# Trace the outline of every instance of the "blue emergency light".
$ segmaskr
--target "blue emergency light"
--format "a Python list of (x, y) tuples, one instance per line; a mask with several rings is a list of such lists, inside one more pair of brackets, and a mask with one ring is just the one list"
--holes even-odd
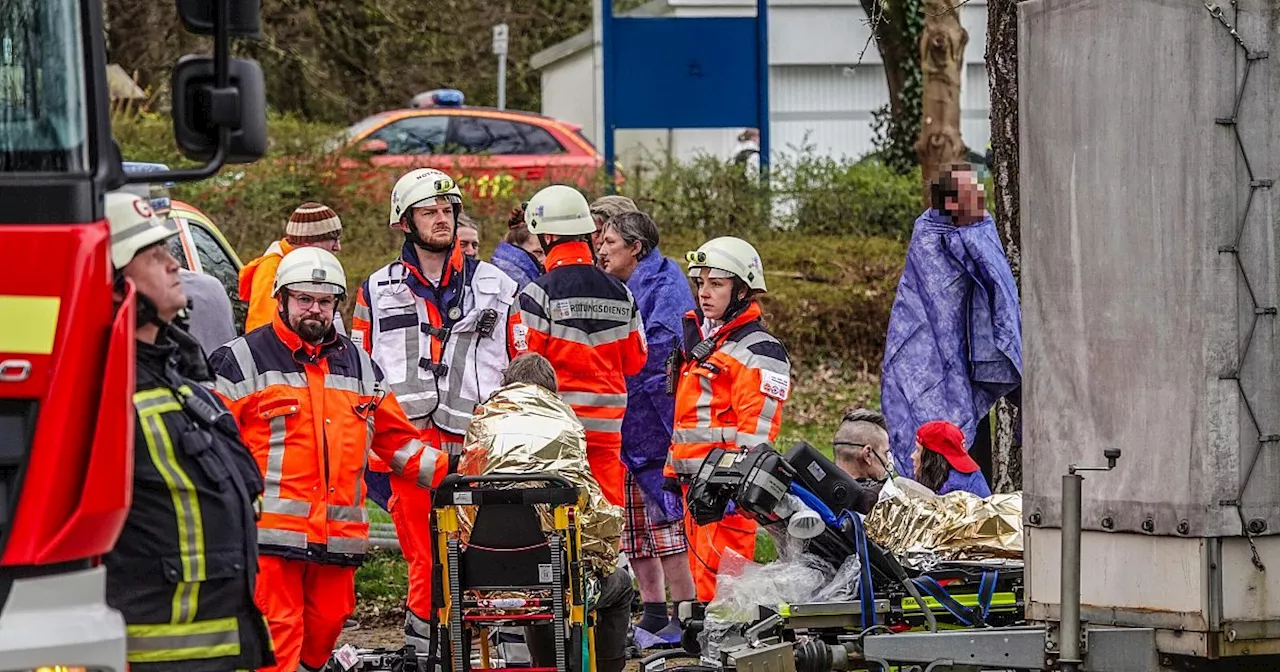
[[(169, 190), (175, 186), (175, 182), (169, 181), (162, 183), (151, 183), (147, 185), (145, 192), (136, 194), (147, 198), (154, 212), (162, 216), (166, 215), (171, 211), (172, 201)], [(129, 175), (168, 171), (170, 166), (162, 163), (122, 161), (122, 167), (124, 172)]]
[[(170, 170), (167, 164), (160, 163), (123, 161), (122, 166), (124, 172), (129, 175), (150, 173), (155, 172), (164, 172)], [(173, 188), (176, 184), (170, 180), (162, 184), (166, 188)]]
[(415, 108), (438, 107), (460, 107), (464, 105), (465, 96), (459, 89), (445, 89), (433, 90), (418, 94), (410, 101), (410, 107)]

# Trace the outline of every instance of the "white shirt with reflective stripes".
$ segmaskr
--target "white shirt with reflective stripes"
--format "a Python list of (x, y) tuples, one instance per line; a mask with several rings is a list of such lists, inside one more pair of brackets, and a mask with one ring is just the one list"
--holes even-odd
[[(430, 422), (452, 434), (464, 434), (477, 404), (499, 388), (509, 360), (507, 345), (509, 312), (517, 290), (517, 284), (495, 266), (482, 261), (464, 292), (461, 318), (452, 327), (440, 361), (449, 368), (438, 381), (434, 370), (419, 366), (420, 359), (431, 360), (432, 338), (419, 325), (430, 324), (425, 299), (416, 295), (404, 280), (408, 272), (398, 260), (378, 270), (368, 280), (372, 356), (382, 369), (388, 384), (411, 421), (421, 429)], [(381, 328), (381, 319), (407, 315), (416, 317), (413, 324), (385, 330)], [(497, 318), (491, 333), (484, 337), (478, 331), (483, 313), (487, 310), (497, 311)]]

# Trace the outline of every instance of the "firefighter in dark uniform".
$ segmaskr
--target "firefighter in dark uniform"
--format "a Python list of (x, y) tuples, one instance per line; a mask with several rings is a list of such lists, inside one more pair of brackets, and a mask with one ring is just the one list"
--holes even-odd
[(131, 509), (117, 546), (106, 556), (108, 604), (122, 613), (127, 623), (127, 656), (132, 672), (227, 672), (257, 668), (274, 662), (268, 626), (253, 600), (257, 561), (255, 504), (264, 487), (261, 476), (233, 421), (217, 398), (197, 383), (210, 377), (196, 341), (169, 322), (187, 305), (178, 276), (179, 264), (167, 249), (166, 241), (177, 232), (176, 225), (155, 215), (143, 197), (116, 192), (105, 197), (118, 302), (125, 300), (130, 284), (135, 291), (137, 315), (134, 477)]

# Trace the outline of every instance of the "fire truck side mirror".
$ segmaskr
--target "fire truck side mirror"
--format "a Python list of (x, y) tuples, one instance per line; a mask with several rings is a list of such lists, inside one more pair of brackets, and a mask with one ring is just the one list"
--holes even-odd
[(254, 60), (228, 59), (229, 76), (226, 88), (216, 86), (215, 59), (189, 55), (180, 59), (173, 72), (171, 84), (175, 139), (184, 156), (197, 161), (209, 161), (218, 155), (223, 132), (227, 133), (227, 143), (221, 148), (225, 163), (248, 163), (263, 157), (267, 147), (265, 82), (260, 65)]
[(261, 39), (260, 0), (176, 0), (178, 13), (186, 29), (190, 32), (203, 35), (215, 35), (215, 20), (218, 4), (228, 3), (228, 19), (227, 33), (229, 37), (237, 37)]

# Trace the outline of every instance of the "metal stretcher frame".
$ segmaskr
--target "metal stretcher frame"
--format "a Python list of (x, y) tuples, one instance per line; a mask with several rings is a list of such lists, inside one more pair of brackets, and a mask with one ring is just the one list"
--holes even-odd
[[(468, 605), (464, 596), (463, 555), (466, 550), (461, 538), (461, 527), (457, 507), (494, 505), (523, 507), (548, 506), (552, 512), (553, 530), (546, 534), (539, 525), (538, 534), (545, 537), (550, 555), (550, 575), (545, 583), (551, 594), (550, 605), (539, 599), (531, 600), (526, 608), (536, 612), (551, 608), (551, 623), (555, 637), (556, 667), (544, 671), (567, 672), (571, 669), (566, 642), (575, 628), (581, 633), (582, 655), (576, 669), (582, 672), (597, 672), (593, 626), (588, 617), (585, 570), (581, 555), (581, 533), (577, 518), (578, 488), (556, 474), (495, 474), (484, 476), (450, 477), (437, 490), (431, 515), (437, 568), (432, 579), (442, 583), (434, 619), (436, 624), (447, 623), (450, 645), (449, 666), (443, 665), (444, 657), (440, 656), (443, 672), (466, 672), (471, 671), (468, 629), (475, 626), (481, 633), (481, 669), (513, 670), (517, 668), (490, 668), (486, 626), (509, 622), (533, 621), (521, 614), (493, 614), (490, 618), (474, 613), (481, 605)], [(511, 592), (527, 592), (524, 586), (495, 585), (484, 585), (482, 590), (491, 591), (512, 588)], [(540, 672), (541, 668), (518, 668), (522, 672)], [(536, 483), (546, 483), (546, 487), (522, 487)], [(518, 486), (513, 488), (494, 488), (501, 485)], [(522, 607), (505, 611), (526, 610)]]

